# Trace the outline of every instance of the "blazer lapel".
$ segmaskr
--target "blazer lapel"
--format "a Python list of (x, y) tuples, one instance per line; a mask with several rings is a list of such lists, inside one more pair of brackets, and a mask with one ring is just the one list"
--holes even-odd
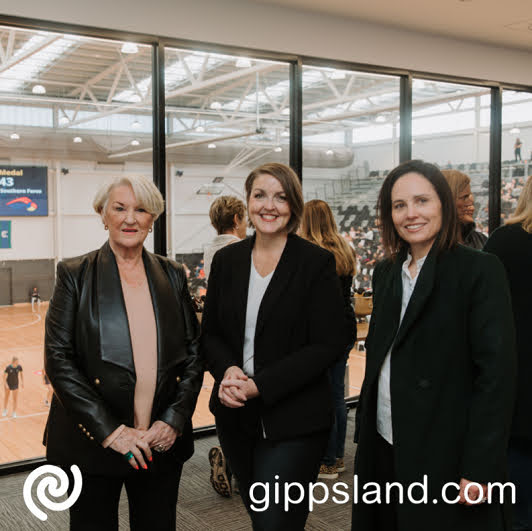
[(290, 281), (295, 269), (294, 265), (297, 260), (297, 254), (295, 248), (296, 244), (295, 240), (296, 236), (289, 234), (285, 247), (261, 302), (257, 318), (256, 332), (255, 335), (258, 336), (261, 332), (267, 317), (274, 309), (278, 300), (284, 293)]
[(99, 251), (97, 262), (97, 293), (99, 320), (101, 359), (122, 367), (134, 374), (135, 373), (128, 320), (122, 290), (121, 283), (115, 257), (107, 241)]
[(236, 324), (240, 346), (239, 352), (242, 353), (244, 341), (246, 312), (251, 266), (251, 255), (255, 240), (255, 234), (252, 237), (245, 240), (239, 245), (237, 254), (235, 254), (234, 261), (232, 265), (231, 278), (232, 291), (234, 298), (234, 317)]
[(394, 342), (394, 347), (398, 346), (404, 339), (422, 311), (430, 296), (434, 285), (437, 261), (437, 256), (436, 245), (433, 245), (426, 259), (420, 272), (418, 272), (419, 277), (416, 284)]
[(158, 384), (162, 376), (168, 367), (180, 361), (179, 343), (178, 339), (184, 332), (182, 325), (184, 321), (183, 311), (181, 303), (177, 300), (175, 291), (161, 263), (149, 252), (143, 249), (143, 259), (149, 286), (157, 329), (158, 372), (157, 380)]

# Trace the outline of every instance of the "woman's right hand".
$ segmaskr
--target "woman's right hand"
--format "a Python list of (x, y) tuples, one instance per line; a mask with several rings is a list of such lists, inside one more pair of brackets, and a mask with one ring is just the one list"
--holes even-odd
[(146, 469), (148, 468), (144, 457), (151, 462), (152, 460), (152, 453), (148, 443), (141, 438), (146, 432), (129, 427), (125, 427), (118, 437), (113, 442), (109, 447), (122, 455), (126, 455), (130, 450), (134, 456), (127, 462), (138, 471), (139, 465)]
[(248, 378), (240, 367), (236, 366), (231, 366), (225, 371), (223, 380), (220, 384), (218, 394), (220, 401), (224, 406), (232, 408), (238, 408), (243, 406), (246, 400), (246, 397), (242, 391), (237, 387), (231, 384), (231, 380), (248, 380)]

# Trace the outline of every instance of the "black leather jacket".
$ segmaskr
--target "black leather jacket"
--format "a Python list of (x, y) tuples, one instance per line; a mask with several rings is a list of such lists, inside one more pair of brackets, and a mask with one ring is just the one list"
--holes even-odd
[[(44, 436), (48, 462), (64, 465), (76, 464), (83, 470), (92, 474), (123, 475), (133, 470), (117, 452), (101, 447), (102, 441), (120, 425), (133, 426), (134, 410), (135, 373), (128, 322), (116, 260), (107, 242), (101, 249), (58, 264), (56, 283), (46, 319), (45, 352), (45, 369), (55, 391)], [(173, 261), (143, 250), (143, 259), (151, 294), (157, 329), (158, 359), (156, 388), (151, 421), (161, 420), (177, 429), (182, 435), (165, 455), (166, 459), (187, 460), (193, 453), (191, 418), (202, 382), (203, 370), (198, 357), (198, 323), (191, 305), (183, 268)]]

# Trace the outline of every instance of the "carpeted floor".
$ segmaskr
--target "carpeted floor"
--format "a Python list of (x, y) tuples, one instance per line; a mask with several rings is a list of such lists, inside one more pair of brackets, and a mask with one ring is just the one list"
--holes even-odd
[[(218, 442), (214, 436), (196, 440), (196, 452), (184, 467), (177, 510), (177, 531), (235, 531), (251, 529), (250, 520), (238, 495), (228, 499), (220, 497), (211, 487), (209, 481), (210, 468), (207, 456), (209, 449)], [(0, 477), (0, 531), (34, 530), (63, 531), (68, 529), (68, 512), (54, 512), (44, 509), (48, 516), (46, 521), (42, 522), (32, 515), (25, 505), (23, 497), (23, 488), (24, 482), (29, 472)], [(351, 503), (340, 505), (330, 501), (316, 507), (309, 517), (306, 528), (310, 531), (341, 531), (350, 529)], [(354, 410), (350, 410), (348, 420), (348, 432), (346, 444), (346, 472), (342, 473), (337, 481), (346, 482), (352, 489), (354, 445), (352, 439), (354, 424)], [(123, 490), (120, 506), (120, 530), (129, 530), (127, 500)], [(334, 481), (325, 481), (331, 490)], [(316, 496), (321, 495), (321, 491), (316, 490)]]

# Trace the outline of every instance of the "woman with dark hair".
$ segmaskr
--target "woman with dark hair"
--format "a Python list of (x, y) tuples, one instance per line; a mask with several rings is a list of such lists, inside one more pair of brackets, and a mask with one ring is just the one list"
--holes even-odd
[[(245, 182), (249, 222), (256, 228), (254, 237), (227, 246), (217, 252), (213, 259), (202, 323), (201, 349), (215, 382), (210, 402), (222, 448), (238, 480), (241, 494), (255, 530), (303, 530), (309, 512), (308, 484), (316, 480), (334, 417), (327, 370), (343, 355), (345, 347), (345, 324), (341, 292), (333, 254), (295, 235), (303, 210), (302, 185), (293, 170), (283, 164), (268, 163), (252, 171)], [(291, 489), (289, 497), (299, 503), (289, 504), (286, 489)], [(304, 489), (300, 498), (296, 482)]]
[(356, 320), (352, 302), (351, 290), (353, 277), (356, 273), (356, 258), (355, 253), (345, 240), (338, 232), (332, 211), (327, 203), (321, 200), (311, 200), (305, 204), (301, 224), (300, 235), (309, 241), (333, 253), (336, 265), (336, 270), (341, 283), (347, 332), (345, 339), (344, 356), (337, 361), (329, 370), (335, 410), (335, 422), (331, 430), (327, 450), (321, 462), (319, 479), (336, 479), (339, 472), (345, 471), (344, 454), (347, 419), (347, 411), (345, 403), (345, 390), (344, 386), (346, 365), (347, 359), (356, 339)]
[(473, 217), (475, 209), (474, 204), (474, 198), (471, 189), (471, 181), (469, 176), (459, 170), (441, 170), (448, 183), (452, 193), (454, 201), (456, 205), (458, 220), (458, 238), (459, 242), (469, 247), (478, 249), (482, 249), (487, 239), (486, 235), (476, 230), (476, 226)]
[[(506, 448), (514, 396), (515, 364), (514, 334), (510, 297), (503, 267), (496, 257), (456, 244), (456, 210), (451, 191), (443, 175), (434, 165), (417, 160), (406, 162), (391, 171), (383, 183), (378, 200), (379, 224), (387, 258), (378, 264), (373, 275), (374, 307), (366, 344), (367, 358), (366, 371), (357, 415), (355, 472), (361, 493), (373, 481), (379, 485), (383, 504), (376, 505), (366, 498), (356, 500), (353, 509), (353, 529), (360, 531), (449, 531), (499, 531), (504, 529), (504, 511), (498, 500), (483, 504), (488, 483), (505, 481)], [(422, 493), (411, 486), (416, 482), (423, 483)], [(389, 486), (397, 481), (403, 488), (404, 500), (396, 484)]]
[(510, 480), (516, 485), (516, 503), (513, 513), (513, 531), (532, 530), (532, 424), (531, 420), (532, 402), (531, 384), (532, 380), (532, 303), (532, 175), (527, 181), (520, 195), (515, 212), (504, 225), (493, 232), (487, 242), (484, 250), (497, 256), (503, 263), (509, 280), (515, 325), (518, 360), (517, 395), (511, 431), (508, 455)]

